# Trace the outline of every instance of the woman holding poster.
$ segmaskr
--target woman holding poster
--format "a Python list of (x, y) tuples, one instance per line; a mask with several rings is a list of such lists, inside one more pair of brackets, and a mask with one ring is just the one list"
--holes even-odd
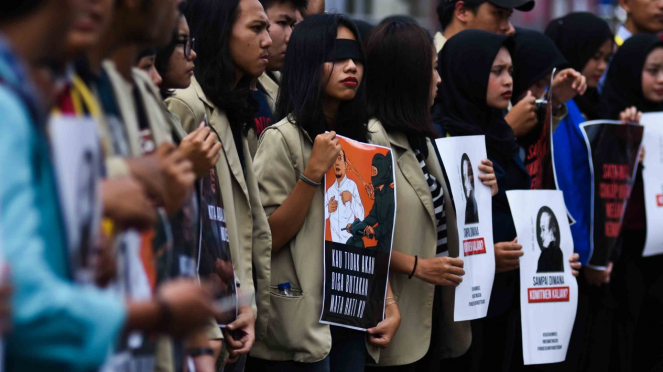
[[(310, 15), (294, 29), (286, 52), (276, 116), (281, 120), (263, 131), (255, 158), (256, 170), (263, 206), (268, 216), (272, 234), (271, 295), (269, 313), (269, 321), (266, 338), (258, 339), (251, 353), (248, 368), (255, 370), (286, 371), (363, 371), (366, 359), (366, 332), (319, 323), (323, 301), (323, 247), (325, 222), (323, 176), (332, 168), (342, 176), (348, 159), (342, 153), (336, 133), (361, 142), (367, 142), (368, 133), (364, 118), (364, 88), (363, 81), (365, 57), (355, 24), (344, 15), (334, 14)], [(398, 328), (400, 317), (396, 301), (386, 301), (385, 306), (385, 319), (374, 328), (368, 329), (368, 342), (385, 348)], [(327, 205), (333, 210), (352, 196), (342, 193)], [(275, 289), (284, 285), (292, 289), (284, 295)], [(369, 348), (372, 357), (377, 358), (377, 349)], [(360, 214), (359, 206), (353, 206), (353, 213)], [(387, 299), (395, 297), (388, 289)]]
[[(485, 135), (488, 158), (493, 162), (500, 191), (493, 198), (492, 212), (493, 233), (497, 274), (493, 286), (487, 318), (472, 321), (473, 344), (470, 350), (459, 363), (467, 370), (474, 355), (481, 354), (481, 370), (509, 370), (512, 361), (520, 352), (512, 347), (521, 339), (517, 320), (519, 315), (518, 289), (519, 275), (518, 270), (522, 247), (519, 243), (505, 191), (519, 189), (529, 189), (531, 184), (529, 175), (517, 153), (518, 146), (512, 130), (504, 119), (503, 112), (508, 106), (513, 90), (511, 51), (513, 47), (513, 39), (479, 30), (466, 30), (449, 39), (441, 54), (439, 70), (443, 81), (442, 94), (445, 107), (442, 127), (450, 136)], [(488, 340), (501, 339), (505, 342), (482, 344), (481, 339)]]
[[(635, 370), (649, 370), (662, 361), (658, 351), (662, 346), (662, 341), (652, 341), (645, 336), (662, 329), (651, 327), (661, 324), (658, 320), (663, 309), (659, 295), (663, 289), (655, 284), (660, 282), (663, 256), (642, 257), (647, 229), (654, 226), (648, 226), (645, 216), (645, 205), (642, 174), (643, 166), (639, 164), (635, 180), (624, 216), (621, 234), (622, 243), (618, 250), (614, 267), (612, 288), (616, 299), (620, 306), (615, 318), (628, 319), (628, 322), (620, 322), (626, 335), (624, 349), (634, 350), (633, 355), (625, 355), (626, 360), (632, 361)], [(623, 111), (633, 106), (643, 113), (663, 111), (663, 42), (657, 36), (646, 34), (638, 34), (628, 39), (615, 55), (608, 71), (601, 104), (601, 112), (608, 119), (621, 119)], [(640, 156), (647, 156), (644, 148)]]
[[(430, 140), (437, 137), (429, 113), (441, 79), (436, 69), (437, 59), (431, 37), (424, 28), (412, 23), (390, 22), (379, 26), (368, 40), (367, 51), (369, 69), (367, 83), (368, 95), (369, 129), (372, 143), (390, 147), (394, 155), (395, 176), (398, 185), (397, 192), (398, 206), (391, 262), (393, 274), (391, 278), (393, 290), (400, 302), (408, 306), (402, 306), (402, 326), (389, 347), (381, 353), (379, 366), (391, 366), (403, 370), (424, 364), (439, 364), (442, 357), (455, 357), (463, 354), (470, 345), (469, 323), (453, 323), (453, 288), (461, 282), (464, 272), (462, 259), (449, 257), (448, 242), (456, 244), (458, 238), (455, 232), (455, 212), (450, 199), (442, 169)], [(487, 184), (496, 186), (495, 176), (487, 173), (480, 178)], [(408, 71), (408, 74), (394, 74), (393, 70)]]

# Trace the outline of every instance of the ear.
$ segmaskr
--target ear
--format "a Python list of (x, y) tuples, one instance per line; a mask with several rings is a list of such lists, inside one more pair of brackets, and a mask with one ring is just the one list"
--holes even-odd
[(465, 2), (463, 1), (459, 1), (455, 4), (454, 13), (454, 17), (458, 19), (461, 23), (466, 24), (470, 20), (469, 16), (473, 16), (472, 12), (465, 7)]
[(627, 14), (631, 12), (631, 6), (630, 8), (631, 2), (630, 0), (619, 0), (619, 5), (624, 9)]

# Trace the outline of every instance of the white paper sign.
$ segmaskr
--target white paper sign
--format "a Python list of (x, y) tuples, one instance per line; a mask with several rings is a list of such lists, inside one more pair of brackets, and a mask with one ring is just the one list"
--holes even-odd
[(645, 207), (647, 226), (646, 239), (643, 257), (663, 254), (663, 229), (660, 228), (663, 224), (663, 113), (651, 113), (642, 115), (641, 123), (645, 128), (643, 140), (643, 147), (645, 154), (643, 162), (643, 178)]
[(562, 191), (553, 190), (506, 191), (518, 237), (518, 242), (522, 245), (523, 255), (520, 259), (520, 292), (523, 356), (525, 365), (553, 363), (560, 362), (565, 360), (576, 314), (578, 292), (576, 279), (572, 275), (569, 259), (573, 253), (574, 247)]
[(65, 222), (71, 261), (76, 280), (80, 283), (87, 284), (93, 283), (92, 263), (93, 249), (96, 243), (102, 213), (100, 197), (101, 162), (100, 143), (95, 121), (90, 118), (83, 118), (70, 115), (52, 115), (48, 127), (57, 177), (59, 193)]
[(478, 167), (482, 159), (487, 159), (484, 135), (440, 138), (434, 142), (446, 171), (448, 184), (454, 204), (457, 220), (457, 229), (459, 238), (458, 257), (464, 260), (465, 275), (461, 284), (455, 288), (454, 321), (472, 320), (485, 317), (487, 313), (495, 274), (495, 262), (492, 226), (492, 207), (490, 187), (483, 185), (478, 177), (480, 173)]

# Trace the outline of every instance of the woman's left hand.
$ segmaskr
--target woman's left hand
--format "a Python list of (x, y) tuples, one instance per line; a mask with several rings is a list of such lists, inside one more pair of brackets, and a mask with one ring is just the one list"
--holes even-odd
[(578, 95), (583, 95), (587, 88), (586, 78), (579, 72), (571, 68), (563, 70), (556, 74), (553, 80), (552, 92), (553, 94), (552, 98), (554, 106), (559, 106), (569, 100), (574, 98)]
[(491, 187), (491, 195), (494, 196), (498, 193), (498, 186), (496, 177), (494, 172), (493, 163), (487, 159), (483, 159), (478, 167), (483, 173), (478, 176), (484, 185)]
[(578, 277), (579, 273), (580, 268), (581, 270), (582, 265), (579, 261), (579, 255), (578, 253), (574, 253), (569, 259), (570, 265), (572, 269), (572, 275), (576, 277)]
[(379, 323), (376, 327), (367, 330), (369, 342), (374, 345), (382, 349), (387, 348), (400, 326), (401, 318), (400, 312), (398, 308), (398, 304), (396, 303), (390, 305), (385, 308), (385, 319)]

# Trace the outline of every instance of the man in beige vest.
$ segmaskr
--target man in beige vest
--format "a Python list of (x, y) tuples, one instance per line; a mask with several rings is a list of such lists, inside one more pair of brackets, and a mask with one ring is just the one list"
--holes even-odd
[[(269, 19), (269, 33), (272, 40), (272, 45), (269, 49), (269, 59), (265, 72), (254, 80), (251, 88), (256, 95), (259, 91), (264, 99), (257, 99), (262, 106), (265, 102), (269, 107), (270, 117), (259, 124), (260, 118), (256, 117), (256, 131), (251, 131), (248, 136), (249, 150), (253, 159), (257, 150), (258, 139), (262, 131), (268, 126), (275, 122), (273, 117), (276, 112), (276, 101), (278, 96), (280, 80), (280, 71), (284, 63), (288, 42), (297, 21), (298, 14), (304, 13), (309, 14), (324, 11), (324, 1), (316, 1), (310, 9), (308, 0), (260, 0)], [(320, 9), (320, 3), (322, 3), (322, 9)]]
[(535, 2), (533, 0), (440, 0), (437, 10), (442, 32), (437, 32), (434, 38), (435, 46), (438, 53), (440, 52), (447, 39), (464, 30), (471, 29), (478, 29), (493, 32), (498, 34), (513, 35), (515, 30), (509, 19), (512, 14), (514, 9), (527, 12), (533, 9)]

